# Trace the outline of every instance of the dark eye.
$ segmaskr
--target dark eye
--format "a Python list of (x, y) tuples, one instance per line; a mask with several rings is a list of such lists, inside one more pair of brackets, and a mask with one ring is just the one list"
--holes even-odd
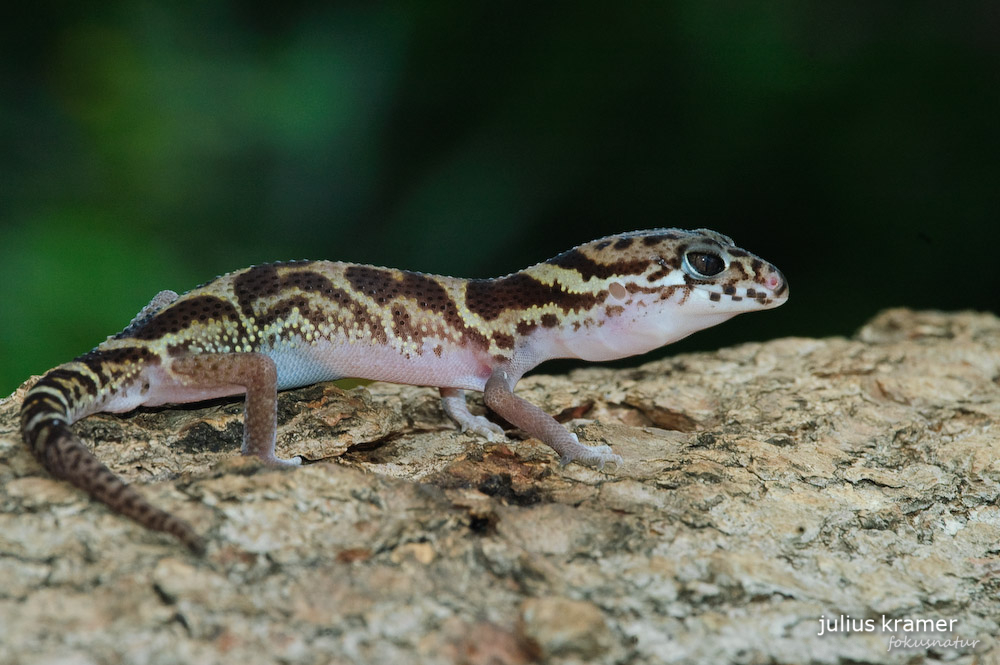
[(723, 258), (716, 254), (692, 251), (684, 255), (684, 267), (686, 272), (692, 277), (699, 279), (707, 279), (717, 275), (724, 271), (727, 267)]

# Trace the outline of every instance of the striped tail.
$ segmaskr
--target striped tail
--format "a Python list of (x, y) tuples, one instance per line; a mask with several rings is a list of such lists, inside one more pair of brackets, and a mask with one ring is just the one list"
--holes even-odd
[(187, 522), (153, 506), (134, 489), (95, 458), (69, 427), (77, 418), (73, 414), (80, 411), (80, 405), (74, 395), (94, 386), (94, 381), (88, 373), (74, 367), (75, 363), (68, 363), (47, 373), (28, 391), (21, 408), (21, 429), (23, 438), (41, 464), (55, 477), (68, 481), (117, 512), (152, 530), (165, 532), (176, 537), (196, 553), (204, 553), (205, 542)]

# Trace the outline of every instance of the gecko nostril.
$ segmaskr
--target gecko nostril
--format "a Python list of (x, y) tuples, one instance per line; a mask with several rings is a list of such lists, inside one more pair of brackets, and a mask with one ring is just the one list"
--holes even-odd
[(787, 289), (787, 283), (781, 273), (774, 269), (765, 279), (764, 282), (765, 286), (772, 291), (775, 295), (779, 295)]

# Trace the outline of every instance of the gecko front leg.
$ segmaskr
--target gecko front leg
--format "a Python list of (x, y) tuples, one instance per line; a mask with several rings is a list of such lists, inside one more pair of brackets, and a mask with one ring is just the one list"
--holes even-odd
[(281, 459), (275, 455), (277, 420), (277, 373), (274, 361), (262, 353), (245, 353), (231, 354), (209, 353), (181, 357), (174, 360), (171, 366), (172, 371), (183, 376), (188, 387), (205, 388), (233, 385), (244, 387), (246, 392), (242, 454), (255, 456), (268, 464), (296, 466), (301, 464), (301, 458)]
[(511, 423), (553, 448), (560, 455), (560, 462), (563, 466), (573, 462), (602, 469), (606, 463), (614, 463), (616, 467), (621, 467), (623, 460), (606, 445), (591, 447), (580, 444), (576, 435), (571, 433), (550, 415), (537, 406), (514, 394), (507, 372), (501, 369), (495, 369), (487, 382), (484, 392), (484, 400), (488, 407)]

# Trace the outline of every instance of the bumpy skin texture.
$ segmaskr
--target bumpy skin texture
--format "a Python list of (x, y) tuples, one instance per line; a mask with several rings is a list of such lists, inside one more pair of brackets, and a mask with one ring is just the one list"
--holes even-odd
[(307, 261), (260, 265), (224, 275), (181, 296), (171, 291), (160, 292), (125, 329), (89, 352), (48, 372), (28, 391), (20, 412), (23, 438), (43, 465), (55, 476), (68, 480), (115, 510), (152, 529), (171, 533), (197, 552), (205, 544), (187, 523), (154, 507), (97, 461), (70, 429), (72, 422), (98, 411), (123, 412), (141, 406), (192, 402), (230, 395), (247, 394), (243, 452), (274, 464), (289, 463), (274, 457), (276, 390), (347, 377), (440, 387), (445, 411), (462, 428), (496, 440), (504, 435), (498, 426), (467, 411), (463, 390), (483, 391), (486, 404), (507, 420), (550, 445), (565, 463), (575, 462), (598, 467), (622, 461), (607, 446), (587, 447), (545, 412), (512, 393), (522, 374), (544, 361), (562, 356), (605, 361), (643, 353), (745, 312), (776, 307), (787, 299), (787, 284), (776, 267), (735, 246), (730, 238), (709, 230), (654, 229), (600, 238), (503, 278), (469, 280), (339, 262)]

